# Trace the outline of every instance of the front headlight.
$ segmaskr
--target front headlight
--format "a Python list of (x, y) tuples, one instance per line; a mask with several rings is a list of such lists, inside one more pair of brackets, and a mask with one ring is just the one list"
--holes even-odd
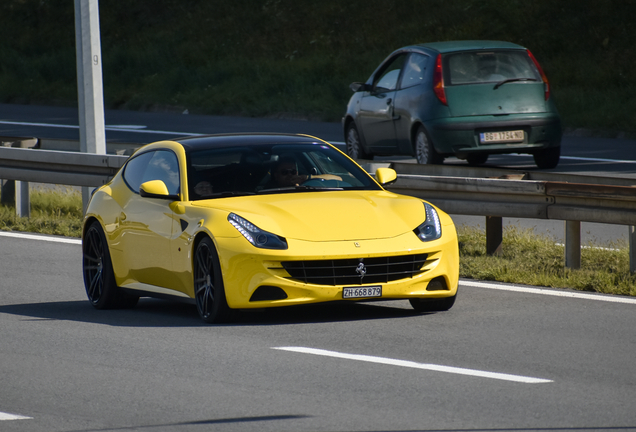
[(430, 205), (426, 203), (423, 203), (425, 208), (426, 215), (426, 219), (424, 223), (423, 223), (414, 230), (414, 233), (423, 241), (429, 241), (439, 239), (441, 236), (441, 226), (440, 222), (439, 217), (435, 209)]
[(285, 238), (276, 235), (260, 229), (256, 226), (245, 219), (231, 212), (228, 216), (228, 221), (253, 245), (259, 248), (272, 249), (287, 249), (288, 246)]

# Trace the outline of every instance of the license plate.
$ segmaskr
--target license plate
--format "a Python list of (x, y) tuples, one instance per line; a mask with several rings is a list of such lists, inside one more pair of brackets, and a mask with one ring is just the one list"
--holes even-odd
[(367, 287), (347, 287), (343, 288), (343, 298), (346, 299), (358, 298), (381, 297), (382, 295), (382, 286), (369, 286)]
[(480, 133), (480, 143), (495, 143), (518, 142), (522, 142), (524, 139), (524, 130), (517, 130), (515, 131), (489, 132), (484, 133)]

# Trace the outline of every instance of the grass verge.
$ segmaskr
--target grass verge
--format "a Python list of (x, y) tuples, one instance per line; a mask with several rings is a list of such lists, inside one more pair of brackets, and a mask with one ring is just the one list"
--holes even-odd
[[(503, 253), (497, 257), (486, 255), (486, 236), (482, 228), (468, 226), (457, 226), (460, 245), (460, 277), (482, 280), (560, 288), (569, 288), (583, 291), (636, 296), (636, 276), (629, 273), (629, 249), (627, 244), (590, 245), (582, 249), (581, 270), (565, 269), (564, 248), (547, 235), (538, 235), (531, 230), (523, 230), (516, 227), (505, 227), (503, 235)], [(81, 237), (81, 226), (83, 217), (81, 195), (76, 189), (59, 188), (53, 189), (32, 189), (31, 194), (31, 218), (17, 218), (13, 207), (0, 205), (0, 230), (33, 232), (71, 237)]]
[(81, 237), (81, 229), (83, 217), (82, 201), (81, 194), (76, 190), (69, 188), (57, 187), (53, 189), (40, 189), (34, 188), (30, 190), (31, 210), (31, 218), (17, 217), (14, 206), (0, 205), (0, 230), (31, 232), (72, 237)]

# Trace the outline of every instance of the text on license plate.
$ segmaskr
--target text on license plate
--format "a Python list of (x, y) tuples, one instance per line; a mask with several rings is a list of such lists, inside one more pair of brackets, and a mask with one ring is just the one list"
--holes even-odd
[(382, 286), (368, 286), (366, 287), (347, 287), (343, 288), (343, 298), (359, 298), (378, 297), (382, 296)]
[(480, 133), (480, 143), (501, 142), (522, 142), (524, 139), (524, 130), (517, 130), (515, 131), (510, 131), (492, 132)]

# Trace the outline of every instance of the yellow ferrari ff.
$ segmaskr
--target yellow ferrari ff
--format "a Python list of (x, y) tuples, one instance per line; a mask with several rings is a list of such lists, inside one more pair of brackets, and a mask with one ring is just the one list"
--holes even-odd
[(96, 309), (134, 307), (140, 296), (177, 297), (193, 300), (202, 319), (209, 323), (226, 321), (233, 309), (263, 308), (321, 302), (408, 299), (415, 310), (422, 312), (448, 310), (453, 306), (457, 293), (459, 263), (457, 234), (450, 216), (423, 200), (395, 194), (382, 188), (397, 179), (394, 169), (378, 168), (374, 179), (345, 154), (323, 140), (305, 135), (261, 134), (227, 134), (157, 142), (138, 149), (109, 183), (96, 190), (87, 208), (83, 230), (83, 276), (88, 299)]

